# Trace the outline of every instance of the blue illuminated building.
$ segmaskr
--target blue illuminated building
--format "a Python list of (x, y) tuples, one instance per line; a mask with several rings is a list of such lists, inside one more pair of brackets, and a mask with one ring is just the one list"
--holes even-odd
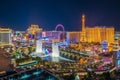
[(117, 67), (118, 66), (120, 65), (120, 50), (118, 50), (117, 53), (117, 61), (116, 59), (117, 63)]

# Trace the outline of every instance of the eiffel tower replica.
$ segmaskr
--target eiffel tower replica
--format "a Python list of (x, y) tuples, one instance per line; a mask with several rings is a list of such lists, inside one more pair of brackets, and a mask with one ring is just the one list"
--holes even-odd
[(82, 18), (82, 32), (80, 42), (86, 42), (86, 36), (85, 23), (85, 15), (83, 13)]

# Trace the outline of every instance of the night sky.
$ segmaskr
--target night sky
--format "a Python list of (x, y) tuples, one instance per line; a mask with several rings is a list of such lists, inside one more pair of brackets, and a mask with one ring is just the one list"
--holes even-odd
[(81, 30), (81, 15), (84, 13), (86, 16), (86, 26), (92, 27), (95, 26), (114, 26), (116, 30), (119, 30), (120, 32), (120, 1), (118, 0), (0, 0), (0, 26), (3, 27), (8, 27), (13, 29), (14, 30), (26, 30), (29, 25), (33, 24), (37, 24), (43, 28), (43, 30), (54, 30), (56, 25), (60, 23), (64, 25), (65, 29), (65, 30), (70, 31)]

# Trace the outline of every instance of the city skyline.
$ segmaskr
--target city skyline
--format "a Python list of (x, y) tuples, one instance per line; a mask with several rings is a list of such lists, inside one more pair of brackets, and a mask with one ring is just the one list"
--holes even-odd
[(74, 30), (78, 31), (81, 30), (81, 15), (84, 13), (86, 16), (86, 26), (94, 27), (95, 26), (114, 26), (115, 28), (115, 30), (120, 30), (119, 25), (120, 16), (119, 3), (117, 0), (115, 1), (109, 0), (109, 2), (107, 1), (95, 1), (79, 0), (71, 1), (65, 0), (67, 1), (62, 0), (58, 1), (60, 0), (45, 1), (39, 0), (32, 1), (34, 0), (28, 1), (29, 0), (23, 1), (17, 1), (13, 0), (11, 1), (1, 1), (0, 6), (1, 13), (0, 14), (0, 26), (7, 27), (11, 28), (15, 30), (26, 30), (29, 25), (33, 24), (37, 24), (43, 28), (45, 30), (54, 30), (56, 25), (60, 23), (61, 25), (62, 23), (65, 28), (65, 30), (69, 31)]
[(0, 80), (40, 80), (98, 80), (120, 80), (120, 21), (120, 10), (119, 5), (120, 5), (118, 0), (60, 0), (1, 0), (0, 3)]

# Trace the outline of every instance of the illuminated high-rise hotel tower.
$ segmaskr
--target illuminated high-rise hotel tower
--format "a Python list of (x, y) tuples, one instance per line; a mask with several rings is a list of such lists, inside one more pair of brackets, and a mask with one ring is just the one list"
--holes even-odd
[(0, 46), (3, 45), (1, 46), (8, 45), (12, 45), (11, 34), (12, 36), (12, 30), (8, 28), (0, 28)]
[(85, 15), (83, 13), (82, 18), (82, 31), (81, 40), (79, 41), (83, 42), (86, 42), (86, 35), (85, 22)]

